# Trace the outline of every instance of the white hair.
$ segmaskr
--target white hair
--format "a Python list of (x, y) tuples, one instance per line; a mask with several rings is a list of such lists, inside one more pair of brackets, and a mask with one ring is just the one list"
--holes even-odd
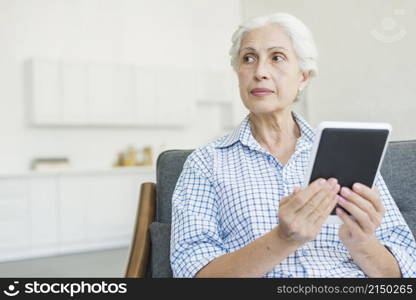
[(242, 38), (245, 33), (257, 28), (272, 24), (278, 24), (287, 33), (291, 40), (295, 52), (299, 60), (299, 66), (302, 72), (309, 72), (311, 77), (316, 76), (318, 71), (317, 62), (318, 52), (311, 32), (304, 23), (292, 15), (285, 13), (276, 13), (270, 15), (253, 18), (242, 23), (232, 36), (232, 45), (229, 53), (231, 57), (231, 65), (236, 72), (238, 70), (239, 60), (239, 52)]

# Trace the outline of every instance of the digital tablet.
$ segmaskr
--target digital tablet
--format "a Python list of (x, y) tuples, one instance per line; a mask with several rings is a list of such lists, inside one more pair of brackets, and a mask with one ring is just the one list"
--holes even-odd
[[(332, 122), (326, 121), (320, 123), (317, 129), (312, 150), (310, 154), (309, 165), (303, 183), (303, 188), (319, 178), (328, 179), (332, 177), (337, 179), (339, 184), (351, 188), (355, 182), (359, 182), (372, 188), (375, 180), (375, 177), (381, 166), (388, 143), (389, 137), (392, 129), (390, 124), (386, 123), (337, 122)], [(341, 219), (337, 216), (334, 209), (331, 213), (326, 222), (330, 224), (338, 224), (342, 223)]]

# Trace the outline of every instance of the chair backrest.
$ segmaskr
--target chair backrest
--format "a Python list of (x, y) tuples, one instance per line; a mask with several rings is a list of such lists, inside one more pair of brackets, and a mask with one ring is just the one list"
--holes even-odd
[(193, 152), (193, 150), (168, 150), (161, 153), (158, 157), (156, 167), (156, 178), (157, 182), (156, 191), (156, 222), (171, 224), (171, 199), (178, 179), (180, 175), (185, 161), (189, 154)]
[[(157, 195), (156, 204), (156, 222), (164, 223), (156, 226), (151, 226), (151, 230), (154, 234), (153, 241), (156, 243), (152, 246), (151, 255), (151, 270), (148, 276), (157, 277), (167, 277), (171, 276), (171, 271), (169, 261), (169, 237), (171, 218), (171, 202), (173, 191), (186, 159), (193, 150), (168, 150), (159, 155), (157, 163), (157, 184), (156, 191)], [(381, 170), (382, 175), (392, 195), (414, 235), (416, 235), (416, 140), (408, 141), (390, 142), (385, 157)]]
[(156, 167), (156, 210), (155, 221), (149, 226), (151, 245), (150, 260), (147, 266), (146, 277), (154, 277), (159, 278), (168, 277), (172, 277), (172, 272), (169, 259), (170, 249), (170, 234), (171, 212), (171, 199), (178, 179), (182, 171), (185, 160), (193, 150), (168, 150), (161, 153), (158, 157)]
[(392, 196), (413, 233), (416, 237), (416, 140), (412, 140), (408, 141), (398, 141), (390, 142), (386, 152), (385, 158), (381, 170), (382, 175), (387, 185)]

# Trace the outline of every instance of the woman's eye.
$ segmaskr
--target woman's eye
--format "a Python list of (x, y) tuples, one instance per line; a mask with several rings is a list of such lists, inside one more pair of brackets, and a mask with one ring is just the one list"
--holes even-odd
[(277, 61), (283, 61), (284, 59), (285, 58), (281, 55), (274, 55), (273, 57), (273, 61), (279, 62)]
[(247, 55), (245, 56), (243, 56), (243, 62), (247, 63), (251, 63), (255, 61), (253, 60), (255, 60), (253, 56)]

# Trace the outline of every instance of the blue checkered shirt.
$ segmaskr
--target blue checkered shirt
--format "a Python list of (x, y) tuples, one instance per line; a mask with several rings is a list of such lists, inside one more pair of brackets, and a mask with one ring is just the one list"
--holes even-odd
[[(241, 125), (228, 135), (222, 137), (194, 151), (187, 159), (174, 191), (172, 202), (171, 265), (175, 277), (194, 277), (198, 271), (211, 261), (220, 256), (237, 250), (270, 231), (279, 223), (277, 212), (280, 200), (292, 193), (294, 187), (301, 186), (306, 170), (315, 132), (299, 115), (292, 113), (301, 131), (301, 136), (297, 141), (295, 151), (287, 163), (283, 165), (257, 142), (252, 135), (248, 116), (242, 121)], [(351, 256), (338, 237), (338, 224), (324, 224), (321, 231), (315, 239), (305, 244), (277, 265), (264, 277), (366, 277), (362, 270), (354, 263)], [(374, 183), (379, 189), (385, 209), (385, 213), (382, 224), (375, 233), (381, 243), (385, 245), (396, 258), (404, 277), (416, 277), (416, 245), (413, 235), (398, 209), (379, 172)]]

